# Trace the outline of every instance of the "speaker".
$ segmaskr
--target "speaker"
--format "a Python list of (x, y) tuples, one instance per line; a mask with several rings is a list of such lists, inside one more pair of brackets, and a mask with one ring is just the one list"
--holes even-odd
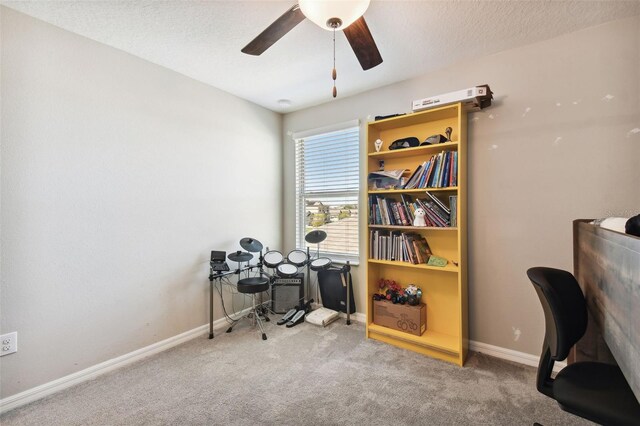
[(304, 301), (304, 273), (300, 273), (293, 277), (287, 278), (277, 277), (274, 281), (272, 287), (272, 311), (276, 313), (282, 314), (299, 305)]

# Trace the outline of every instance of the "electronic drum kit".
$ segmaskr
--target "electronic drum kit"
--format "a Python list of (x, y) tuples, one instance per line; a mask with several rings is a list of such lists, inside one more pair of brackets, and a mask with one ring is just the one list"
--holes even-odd
[[(255, 298), (256, 294), (268, 290), (275, 282), (277, 278), (294, 278), (300, 273), (300, 268), (307, 267), (306, 281), (304, 290), (305, 300), (301, 300), (299, 305), (289, 311), (278, 321), (278, 325), (286, 323), (287, 327), (291, 327), (303, 321), (304, 315), (310, 311), (310, 307), (314, 300), (308, 299), (309, 293), (310, 271), (318, 272), (332, 268), (332, 260), (327, 257), (320, 257), (319, 252), (320, 243), (326, 239), (327, 233), (321, 230), (314, 230), (306, 234), (305, 241), (310, 244), (317, 244), (316, 255), (313, 259), (308, 246), (306, 252), (298, 249), (290, 251), (285, 259), (280, 251), (267, 249), (263, 256), (263, 244), (255, 238), (245, 237), (240, 240), (240, 245), (245, 251), (236, 251), (227, 256), (228, 260), (238, 263), (238, 269), (230, 271), (225, 263), (225, 269), (215, 269), (213, 265), (215, 253), (221, 254), (221, 259), (216, 260), (223, 263), (224, 252), (212, 252), (212, 264), (209, 277), (210, 285), (210, 325), (209, 338), (213, 339), (213, 281), (230, 274), (236, 274), (258, 268), (259, 276), (242, 278), (237, 281), (238, 292), (252, 295), (253, 307), (247, 316), (253, 317), (260, 327), (263, 340), (267, 339), (260, 319), (269, 321), (267, 314), (268, 309), (261, 303), (257, 305)], [(259, 253), (259, 260), (257, 265), (251, 265), (250, 261), (255, 257), (253, 253)], [(263, 266), (273, 269), (271, 273), (264, 272)], [(345, 267), (340, 268), (341, 271), (349, 271), (349, 262)], [(349, 309), (347, 309), (347, 324), (350, 324)], [(236, 321), (226, 331), (230, 333)], [(349, 297), (347, 293), (347, 306), (349, 306)], [(317, 286), (316, 295), (320, 292)], [(246, 262), (245, 267), (241, 265)]]
[[(263, 256), (262, 263), (269, 268), (274, 269), (275, 273), (278, 277), (287, 278), (295, 277), (300, 272), (300, 268), (308, 265), (310, 270), (317, 271), (328, 269), (332, 264), (331, 259), (324, 257), (311, 258), (308, 252), (296, 249), (289, 252), (286, 259), (280, 251), (274, 250), (267, 251)], [(326, 232), (317, 230), (309, 233), (305, 238), (306, 242), (318, 244), (322, 242), (326, 237)]]
[[(327, 257), (319, 257), (319, 246), (327, 237), (326, 231), (314, 230), (305, 235), (305, 242), (318, 245), (315, 258), (311, 256), (308, 247), (306, 252), (298, 249), (290, 251), (285, 258), (281, 251), (267, 249), (263, 256), (262, 252), (264, 247), (261, 242), (254, 238), (247, 237), (240, 239), (240, 246), (246, 251), (237, 251), (228, 255), (229, 260), (238, 263), (238, 270), (252, 269), (248, 262), (254, 258), (253, 253), (259, 253), (259, 261), (257, 265), (260, 271), (260, 277), (245, 278), (238, 280), (238, 286), (261, 285), (274, 282), (276, 277), (285, 278), (291, 278), (297, 276), (302, 268), (307, 267), (305, 295), (308, 296), (309, 284), (309, 270), (316, 272), (331, 268), (332, 260)], [(269, 274), (263, 270), (263, 265), (273, 271)], [(246, 268), (241, 267), (243, 262), (247, 263)]]

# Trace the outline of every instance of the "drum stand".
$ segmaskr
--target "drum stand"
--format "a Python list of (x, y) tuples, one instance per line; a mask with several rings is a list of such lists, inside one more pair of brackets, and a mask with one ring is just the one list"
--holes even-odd
[(346, 284), (346, 324), (349, 325), (351, 324), (350, 317), (350, 311), (351, 307), (350, 302), (350, 287), (351, 283), (350, 274), (350, 263), (347, 259), (346, 267), (344, 267), (343, 284)]
[[(316, 282), (316, 299), (318, 302), (316, 303), (320, 304), (322, 303), (319, 290), (320, 284), (319, 279), (317, 279)], [(320, 253), (319, 248), (320, 243), (317, 244), (316, 254), (316, 258), (318, 258), (320, 257)]]
[[(311, 261), (309, 248), (308, 245), (306, 249), (307, 259), (306, 266), (305, 287), (305, 291), (304, 293), (305, 297), (305, 301), (309, 300), (310, 286), (310, 271), (311, 273), (310, 266)], [(317, 296), (315, 300), (318, 300)]]
[(213, 310), (214, 298), (214, 280), (220, 280), (224, 277), (234, 274), (240, 274), (242, 270), (240, 269), (233, 271), (224, 272), (222, 271), (213, 271), (213, 267), (210, 267), (209, 282), (210, 299), (209, 326), (209, 339), (214, 339), (213, 326), (213, 318), (214, 314)]
[[(263, 261), (264, 259), (262, 250), (260, 250), (259, 260), (257, 265), (259, 269), (259, 277), (267, 276), (269, 280), (269, 288), (271, 292), (272, 290), (273, 284), (275, 277), (265, 272), (263, 267), (264, 265)], [(260, 311), (265, 319), (266, 323), (270, 321), (270, 319), (266, 314), (276, 314), (271, 309), (265, 306), (265, 303), (269, 303), (269, 301), (263, 303), (262, 294), (260, 292)], [(260, 326), (262, 330), (262, 325), (260, 325)], [(255, 305), (255, 299), (254, 302)]]

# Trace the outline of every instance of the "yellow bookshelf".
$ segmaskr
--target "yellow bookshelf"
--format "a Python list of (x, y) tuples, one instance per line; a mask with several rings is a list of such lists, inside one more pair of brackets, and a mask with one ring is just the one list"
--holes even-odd
[[(377, 171), (382, 159), (386, 170), (399, 169), (409, 170), (408, 176), (421, 164), (442, 151), (458, 151), (458, 167), (457, 186), (440, 188), (369, 190), (368, 194), (399, 200), (401, 194), (409, 195), (414, 198), (428, 191), (442, 199), (448, 205), (448, 195), (457, 195), (457, 226), (449, 228), (401, 226), (397, 225), (368, 225), (369, 230), (398, 230), (416, 233), (425, 237), (433, 253), (448, 260), (446, 267), (439, 267), (388, 260), (367, 259), (367, 337), (460, 365), (464, 364), (468, 349), (467, 253), (467, 235), (466, 195), (467, 181), (466, 168), (467, 142), (466, 138), (467, 116), (460, 103), (416, 113), (373, 122), (367, 125), (367, 150), (368, 172)], [(378, 282), (380, 278), (395, 280), (403, 286), (415, 284), (423, 290), (423, 301), (427, 306), (427, 329), (420, 337), (373, 323), (373, 294), (378, 291)], [(452, 142), (394, 150), (387, 149), (392, 141), (414, 135), (421, 141), (434, 134), (444, 134), (446, 126), (453, 129)], [(378, 138), (384, 142), (380, 152), (375, 152), (374, 143)], [(367, 235), (367, 246), (371, 242)]]

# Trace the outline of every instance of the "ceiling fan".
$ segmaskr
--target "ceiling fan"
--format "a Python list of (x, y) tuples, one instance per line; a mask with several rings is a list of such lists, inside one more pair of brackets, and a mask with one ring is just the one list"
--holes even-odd
[(370, 69), (383, 62), (379, 51), (363, 16), (371, 0), (299, 0), (299, 2), (288, 10), (241, 50), (244, 53), (257, 56), (261, 54), (306, 18), (310, 20), (322, 28), (332, 31), (339, 29), (343, 31), (364, 71)]

